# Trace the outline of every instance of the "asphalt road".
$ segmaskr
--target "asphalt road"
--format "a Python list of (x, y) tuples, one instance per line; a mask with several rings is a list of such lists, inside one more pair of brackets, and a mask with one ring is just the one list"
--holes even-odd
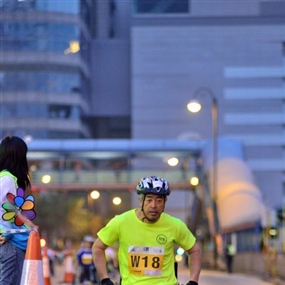
[[(261, 277), (259, 278), (256, 276), (252, 276), (245, 274), (235, 273), (229, 274), (225, 272), (208, 270), (203, 269), (200, 276), (199, 285), (246, 285), (244, 284), (251, 285), (272, 285), (276, 284), (281, 285), (285, 285), (285, 282), (272, 282), (264, 281)], [(65, 271), (63, 266), (59, 266), (57, 265), (55, 269), (55, 276), (50, 278), (50, 285), (70, 285), (70, 283), (63, 283)], [(187, 269), (183, 267), (179, 267), (178, 272), (178, 280), (180, 285), (186, 285), (189, 280), (189, 275)]]
[[(244, 284), (253, 285), (271, 285), (275, 283), (273, 283), (267, 282), (255, 276), (251, 276), (243, 274), (239, 274), (235, 273), (229, 274), (225, 272), (208, 270), (202, 270), (200, 277), (199, 284), (200, 285), (224, 285), (222, 284), (229, 285), (246, 285)], [(178, 276), (179, 281), (180, 285), (186, 284), (189, 280), (187, 269), (185, 269), (181, 270), (180, 268), (180, 273)]]

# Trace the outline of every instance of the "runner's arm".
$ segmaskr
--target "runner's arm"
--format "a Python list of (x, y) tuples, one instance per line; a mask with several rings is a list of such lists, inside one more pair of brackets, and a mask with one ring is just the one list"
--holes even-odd
[(106, 264), (105, 250), (108, 246), (103, 243), (100, 238), (97, 238), (92, 247), (92, 251), (93, 261), (97, 272), (99, 276), (100, 280), (107, 278), (109, 278), (107, 271)]
[(189, 259), (190, 276), (190, 280), (198, 283), (200, 273), (201, 269), (202, 260), (200, 247), (197, 242), (196, 242), (193, 247), (188, 250), (187, 251), (189, 255)]

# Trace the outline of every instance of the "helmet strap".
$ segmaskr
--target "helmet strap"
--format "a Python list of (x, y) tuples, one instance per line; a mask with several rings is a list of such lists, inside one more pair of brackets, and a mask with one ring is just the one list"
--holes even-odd
[(144, 215), (145, 216), (141, 219), (142, 221), (143, 223), (146, 218), (149, 222), (150, 221), (147, 217), (144, 212), (144, 208), (143, 210), (146, 195), (143, 195), (143, 199), (142, 203), (141, 210)]
[[(143, 199), (142, 203), (141, 210), (144, 215), (144, 216), (141, 220), (143, 223), (145, 220), (145, 219), (149, 221), (151, 223), (153, 223), (153, 221), (148, 218), (144, 212), (144, 208), (143, 210), (146, 195), (143, 195)], [(165, 202), (166, 200), (166, 196), (164, 196)], [(164, 213), (164, 208), (163, 211)], [(165, 205), (164, 206), (165, 208)]]

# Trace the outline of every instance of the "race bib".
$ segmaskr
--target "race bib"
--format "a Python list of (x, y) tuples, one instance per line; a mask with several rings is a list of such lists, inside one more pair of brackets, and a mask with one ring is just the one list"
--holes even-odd
[(149, 247), (133, 246), (129, 246), (128, 253), (128, 261), (129, 273), (140, 276), (161, 276), (162, 272), (164, 252), (164, 248), (160, 247)]
[(92, 256), (92, 254), (90, 253), (83, 253), (81, 259), (82, 264), (84, 265), (88, 265), (92, 264), (92, 259), (93, 261)]

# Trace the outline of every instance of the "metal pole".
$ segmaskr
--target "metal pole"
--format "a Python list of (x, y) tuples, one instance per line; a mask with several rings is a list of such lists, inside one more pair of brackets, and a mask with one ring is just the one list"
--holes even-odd
[(213, 257), (214, 261), (214, 267), (217, 268), (218, 251), (217, 248), (217, 236), (219, 229), (219, 225), (217, 209), (217, 196), (218, 174), (218, 164), (217, 166), (218, 158), (218, 107), (217, 100), (212, 92), (209, 88), (199, 87), (194, 94), (194, 96), (198, 97), (198, 95), (206, 94), (210, 96), (212, 105), (211, 107), (212, 123), (212, 131), (213, 161), (213, 165), (211, 181), (212, 189), (212, 193), (210, 193), (210, 200), (212, 205), (213, 217), (213, 227), (214, 227), (213, 231), (212, 236), (214, 247)]
[(212, 203), (213, 203), (214, 235), (213, 240), (214, 238), (214, 267), (217, 268), (218, 251), (217, 246), (217, 234), (219, 230), (218, 220), (217, 205), (217, 194), (218, 172), (218, 164), (217, 166), (218, 160), (218, 115), (217, 102), (216, 98), (212, 95), (212, 117), (213, 139), (213, 173), (212, 178), (213, 196)]
[(213, 142), (213, 177), (212, 181), (213, 189), (213, 200), (216, 200), (217, 192), (217, 166), (218, 146), (218, 126), (217, 122), (218, 120), (217, 101), (213, 96), (212, 98), (212, 114)]

